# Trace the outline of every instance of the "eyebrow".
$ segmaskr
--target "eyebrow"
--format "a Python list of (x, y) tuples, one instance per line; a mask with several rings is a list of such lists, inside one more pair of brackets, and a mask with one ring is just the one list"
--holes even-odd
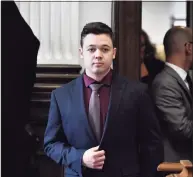
[[(105, 44), (100, 47), (106, 47), (110, 48), (110, 46)], [(91, 45), (93, 44), (90, 45), (86, 48), (92, 47), (96, 47), (96, 45)]]

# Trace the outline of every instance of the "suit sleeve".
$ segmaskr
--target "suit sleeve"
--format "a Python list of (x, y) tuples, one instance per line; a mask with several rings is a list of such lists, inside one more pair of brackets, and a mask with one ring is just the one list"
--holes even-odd
[(48, 121), (44, 137), (44, 150), (47, 155), (56, 162), (65, 166), (67, 166), (76, 172), (80, 174), (81, 174), (81, 169), (82, 165), (81, 160), (83, 155), (86, 150), (84, 149), (77, 149), (74, 147), (70, 146), (64, 133), (64, 131), (62, 125), (61, 117), (55, 96), (54, 92), (52, 92), (51, 96), (51, 100), (49, 114)]
[(158, 109), (158, 115), (161, 121), (164, 121), (167, 125), (170, 138), (172, 138), (178, 140), (187, 140), (192, 138), (193, 128), (193, 123), (192, 119), (187, 116), (192, 116), (190, 115), (192, 114), (188, 115), (186, 112), (186, 109), (181, 96), (180, 93), (175, 86), (175, 84), (169, 83), (165, 84), (158, 87), (154, 86), (153, 89), (153, 98), (156, 105), (157, 111)]
[(163, 162), (163, 149), (162, 136), (158, 120), (155, 113), (155, 109), (152, 102), (150, 95), (147, 90), (145, 91), (144, 91), (140, 97), (139, 104), (139, 124), (138, 122), (139, 128), (138, 133), (139, 137), (140, 159), (140, 169), (141, 175), (139, 176), (148, 177), (154, 177), (158, 175), (157, 172), (157, 168), (160, 163)]

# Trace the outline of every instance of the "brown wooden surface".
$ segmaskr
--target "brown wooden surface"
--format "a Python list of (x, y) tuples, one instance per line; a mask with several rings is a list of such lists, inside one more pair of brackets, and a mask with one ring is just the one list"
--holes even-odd
[(183, 169), (183, 165), (179, 163), (168, 163), (167, 162), (160, 164), (158, 167), (158, 171), (164, 171), (168, 172), (169, 170), (169, 172), (176, 171), (174, 172), (179, 172)]
[(115, 45), (118, 49), (117, 52), (117, 56), (114, 62), (114, 69), (120, 73), (121, 75), (125, 76), (130, 79), (138, 80), (139, 79), (140, 63), (140, 58), (139, 60), (140, 54), (140, 42), (141, 20), (141, 2), (139, 1), (114, 1), (113, 4), (113, 17), (114, 19), (112, 23), (112, 26), (115, 33)]
[(193, 168), (193, 164), (188, 160), (182, 160), (178, 163), (165, 162), (160, 164), (157, 169), (159, 170), (157, 171), (162, 171), (170, 173), (170, 172), (172, 173), (166, 176), (167, 177), (193, 177), (193, 172), (192, 174)]

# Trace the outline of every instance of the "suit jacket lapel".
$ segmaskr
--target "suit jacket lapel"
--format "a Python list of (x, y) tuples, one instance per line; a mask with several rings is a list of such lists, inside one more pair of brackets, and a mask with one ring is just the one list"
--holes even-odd
[(176, 71), (171, 68), (172, 67), (166, 66), (165, 69), (165, 71), (174, 77), (177, 81), (181, 87), (184, 91), (188, 98), (190, 102), (191, 104), (192, 102), (192, 97), (190, 91), (187, 87), (184, 82), (181, 78), (176, 72)]
[(89, 124), (88, 117), (86, 111), (84, 99), (83, 78), (82, 74), (81, 76), (76, 79), (76, 83), (75, 84), (72, 92), (73, 102), (76, 105), (72, 105), (77, 113), (77, 117), (78, 119), (82, 119), (83, 124), (79, 126), (84, 126), (87, 132), (88, 136), (93, 144), (97, 144), (97, 140)]
[(122, 78), (121, 78), (117, 75), (114, 73), (113, 72), (113, 77), (111, 86), (110, 97), (108, 109), (107, 115), (102, 136), (100, 143), (100, 147), (101, 146), (105, 135), (108, 128), (109, 121), (110, 121), (114, 118), (115, 118), (116, 113), (119, 107), (122, 95), (123, 90), (125, 86), (125, 83)]

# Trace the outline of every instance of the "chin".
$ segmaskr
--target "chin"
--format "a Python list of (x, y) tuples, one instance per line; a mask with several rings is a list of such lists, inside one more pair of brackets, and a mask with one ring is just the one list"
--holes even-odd
[(106, 70), (108, 69), (100, 68), (95, 68), (93, 71), (93, 73), (98, 74), (102, 74), (108, 71)]

